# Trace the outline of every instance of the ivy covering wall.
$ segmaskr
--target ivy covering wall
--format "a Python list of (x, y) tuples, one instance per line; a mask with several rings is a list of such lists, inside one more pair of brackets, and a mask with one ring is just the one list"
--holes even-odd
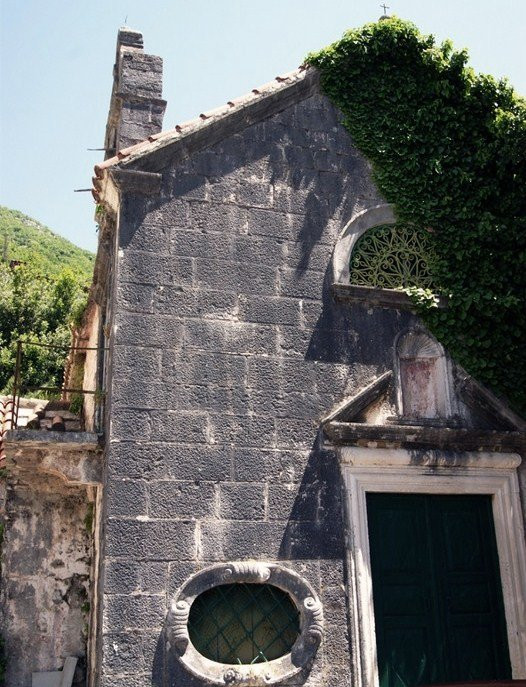
[[(467, 52), (453, 50), (450, 41), (438, 46), (432, 36), (422, 36), (413, 24), (393, 17), (347, 32), (340, 41), (308, 57), (306, 61), (320, 70), (322, 89), (343, 114), (344, 124), (355, 143), (373, 164), (375, 181), (387, 201), (394, 204), (399, 221), (430, 230), (436, 256), (433, 262), (433, 288), (411, 290), (427, 326), (466, 370), (508, 400), (518, 411), (526, 411), (526, 104), (506, 82), (476, 74), (467, 65)], [(436, 307), (438, 294), (449, 297), (449, 306), (445, 311)]]

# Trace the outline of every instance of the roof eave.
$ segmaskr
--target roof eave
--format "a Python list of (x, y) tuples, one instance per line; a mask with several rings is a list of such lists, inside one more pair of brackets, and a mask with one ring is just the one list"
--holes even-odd
[(299, 101), (308, 97), (318, 90), (319, 78), (318, 71), (312, 68), (303, 66), (298, 69), (253, 90), (247, 95), (228, 102), (225, 106), (203, 113), (197, 118), (181, 124), (171, 130), (150, 136), (148, 139), (120, 151), (113, 157), (106, 160), (95, 166), (94, 189), (93, 194), (97, 202), (113, 206), (116, 200), (112, 191), (117, 192), (114, 184), (108, 182), (109, 176), (108, 171), (115, 169), (130, 169), (153, 172), (163, 169), (169, 162), (173, 163), (186, 158), (198, 150), (208, 147), (231, 135), (276, 113)]

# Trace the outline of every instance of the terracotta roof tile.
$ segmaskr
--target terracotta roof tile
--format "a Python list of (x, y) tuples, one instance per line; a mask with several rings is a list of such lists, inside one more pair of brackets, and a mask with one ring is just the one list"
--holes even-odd
[[(197, 118), (178, 124), (172, 129), (152, 135), (145, 140), (121, 150), (117, 151), (116, 155), (94, 166), (96, 180), (104, 179), (105, 171), (123, 161), (140, 156), (156, 149), (164, 143), (176, 140), (207, 126), (216, 121), (246, 107), (250, 104), (286, 88), (290, 84), (303, 79), (308, 69), (304, 64), (297, 69), (283, 75), (277, 76), (274, 80), (254, 89), (249, 93), (229, 101), (225, 105), (200, 114)], [(96, 185), (94, 180), (93, 196), (99, 201), (102, 188), (100, 183)]]

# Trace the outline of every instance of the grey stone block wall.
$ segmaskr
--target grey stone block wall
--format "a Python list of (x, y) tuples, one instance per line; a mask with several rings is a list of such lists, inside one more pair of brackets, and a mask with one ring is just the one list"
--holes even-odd
[(340, 476), (334, 453), (320, 445), (319, 421), (346, 396), (391, 366), (393, 337), (413, 320), (410, 314), (334, 303), (330, 291), (330, 257), (339, 232), (354, 214), (381, 201), (370, 176), (369, 166), (354, 148), (327, 99), (315, 95), (277, 115), (233, 135), (172, 168), (164, 168), (161, 197), (124, 195), (121, 216), (113, 346), (113, 373), (106, 481), (102, 685), (197, 685), (180, 667), (172, 654), (167, 654), (162, 629), (169, 599), (188, 575), (214, 562), (251, 558), (278, 561), (302, 574), (316, 587), (324, 604), (327, 632), (310, 675), (302, 680), (308, 685), (343, 685), (350, 681), (351, 664), (348, 647)]

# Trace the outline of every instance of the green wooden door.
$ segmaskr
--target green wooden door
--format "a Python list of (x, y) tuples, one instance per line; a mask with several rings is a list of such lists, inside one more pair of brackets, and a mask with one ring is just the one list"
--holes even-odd
[(380, 687), (410, 687), (437, 682), (502, 679), (511, 678), (511, 673), (490, 496), (450, 496), (390, 494), (367, 494), (367, 504)]

